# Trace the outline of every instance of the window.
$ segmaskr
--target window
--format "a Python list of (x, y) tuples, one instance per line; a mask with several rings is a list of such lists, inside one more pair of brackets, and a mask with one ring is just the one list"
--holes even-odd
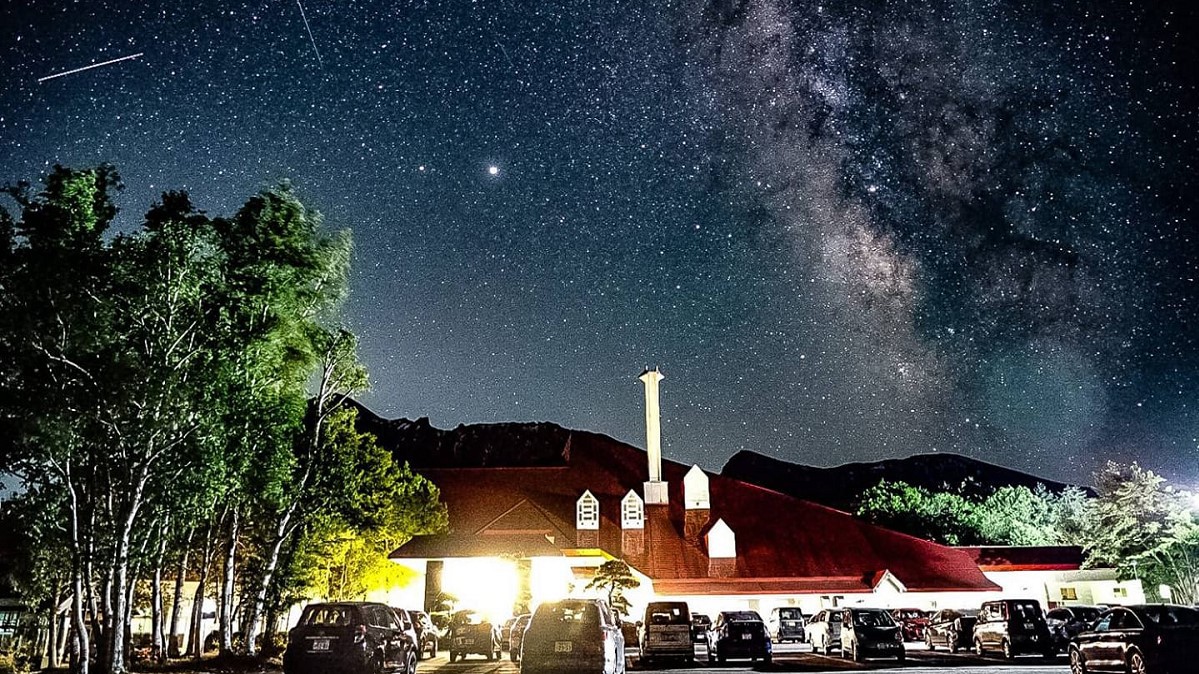
[(1062, 587), (1060, 590), (1060, 596), (1063, 601), (1077, 601), (1077, 589), (1073, 587)]
[(582, 530), (599, 530), (599, 506), (598, 499), (587, 489), (577, 502), (576, 515), (576, 528)]
[(626, 496), (622, 499), (621, 510), (622, 529), (640, 529), (644, 528), (644, 504), (641, 498), (631, 489)]
[(1128, 592), (1127, 588), (1123, 587), (1115, 587), (1113, 590), (1113, 596), (1118, 597), (1126, 598), (1128, 596)]

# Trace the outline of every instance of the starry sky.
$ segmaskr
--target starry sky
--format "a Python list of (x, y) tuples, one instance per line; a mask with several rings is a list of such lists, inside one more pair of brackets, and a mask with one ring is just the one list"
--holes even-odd
[[(54, 165), (116, 164), (125, 180), (120, 226), (131, 229), (163, 189), (185, 189), (210, 214), (230, 214), (253, 192), (288, 179), (333, 229), (351, 228), (357, 245), (346, 321), (358, 335), (374, 387), (362, 400), (383, 417), (428, 417), (439, 428), (474, 422), (549, 421), (645, 446), (641, 369), (662, 368), (663, 444), (667, 457), (717, 470), (741, 448), (815, 466), (936, 452), (956, 452), (1057, 479), (1085, 482), (1104, 459), (1135, 460), (1186, 486), (1199, 486), (1199, 245), (1195, 223), (1197, 184), (1196, 7), (1189, 1), (851, 0), (835, 3), (770, 0), (294, 0), (203, 2), (30, 0), (0, 3), (0, 182), (35, 179)], [(138, 57), (51, 79), (53, 74), (140, 53)]]

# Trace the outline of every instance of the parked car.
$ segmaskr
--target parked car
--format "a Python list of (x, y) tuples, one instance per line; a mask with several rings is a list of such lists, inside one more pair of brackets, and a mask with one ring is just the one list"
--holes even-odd
[(772, 640), (776, 643), (782, 643), (786, 641), (801, 642), (805, 640), (805, 619), (799, 607), (775, 607), (771, 611), (767, 625)]
[(708, 647), (707, 651), (709, 663), (723, 663), (730, 659), (748, 659), (768, 663), (772, 662), (772, 645), (764, 622), (756, 611), (724, 611), (719, 613), (713, 622), (708, 634)]
[(448, 635), (449, 645), (449, 662), (452, 663), (459, 659), (464, 659), (467, 654), (480, 654), (491, 660), (497, 660), (502, 656), (499, 627), (475, 611), (463, 610), (454, 613), (451, 619)]
[(638, 650), (640, 663), (647, 664), (659, 659), (675, 659), (690, 662), (694, 661), (694, 650), (692, 638), (692, 620), (687, 602), (670, 601), (668, 602), (650, 602), (646, 607), (639, 634)]
[(1170, 604), (1118, 606), (1104, 612), (1092, 626), (1076, 635), (1068, 647), (1071, 674), (1106, 671), (1139, 674), (1178, 674), (1195, 671), (1196, 648), (1199, 644), (1199, 609)]
[(842, 616), (841, 610), (833, 608), (819, 611), (808, 621), (805, 627), (806, 636), (814, 651), (821, 651), (828, 656), (833, 647), (840, 648), (840, 636)]
[(900, 627), (887, 610), (878, 608), (855, 608), (843, 608), (840, 635), (842, 657), (851, 658), (856, 661), (861, 661), (870, 656), (894, 657), (900, 662), (905, 661), (905, 652)]
[(983, 655), (988, 649), (998, 649), (1006, 659), (1029, 653), (1052, 656), (1054, 651), (1047, 624), (1040, 603), (1034, 599), (1007, 599), (985, 602), (980, 609), (973, 633), (973, 643), (976, 654)]
[(707, 643), (707, 632), (711, 625), (711, 619), (708, 615), (700, 613), (692, 613), (692, 641), (697, 642)]
[(1064, 652), (1072, 639), (1084, 630), (1092, 625), (1106, 609), (1098, 606), (1082, 605), (1060, 606), (1047, 612), (1046, 618), (1054, 648), (1057, 652)]
[(416, 654), (418, 660), (423, 659), (427, 656), (431, 658), (436, 656), (437, 648), (437, 633), (428, 614), (420, 610), (398, 608), (392, 607), (402, 621), (406, 620), (410, 624), (417, 647)]
[(508, 645), (510, 660), (514, 662), (519, 662), (524, 632), (528, 624), (531, 614), (526, 613), (517, 617), (511, 626)]
[(517, 616), (514, 615), (504, 620), (500, 626), (500, 631), (501, 649), (507, 649), (508, 647), (512, 627), (516, 620)]
[(913, 608), (897, 608), (890, 611), (892, 617), (899, 626), (904, 641), (923, 641), (925, 632), (929, 622), (929, 618), (923, 611)]
[(925, 643), (929, 650), (935, 650), (936, 646), (942, 645), (951, 652), (956, 652), (959, 648), (968, 649), (972, 646), (973, 630), (977, 617), (978, 609), (942, 609), (935, 613), (930, 619), (925, 631)]
[(534, 611), (525, 630), (521, 650), (521, 674), (541, 674), (547, 672), (606, 674), (625, 674), (624, 640), (618, 617), (602, 599), (568, 599), (543, 603)]
[(383, 672), (416, 673), (417, 647), (413, 630), (405, 629), (401, 620), (391, 608), (383, 604), (367, 602), (312, 603), (305, 608), (296, 624), (288, 633), (288, 644), (283, 656), (283, 667), (285, 674), (323, 673), (332, 671), (368, 674)]

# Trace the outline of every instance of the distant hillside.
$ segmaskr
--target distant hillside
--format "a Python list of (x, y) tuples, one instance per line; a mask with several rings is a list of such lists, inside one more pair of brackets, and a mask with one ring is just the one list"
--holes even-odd
[(856, 509), (858, 495), (882, 480), (901, 481), (935, 491), (949, 491), (973, 498), (985, 497), (1002, 486), (1023, 486), (1034, 489), (1038, 483), (1055, 492), (1070, 486), (960, 455), (943, 453), (917, 455), (900, 459), (891, 459), (868, 463), (852, 463), (830, 468), (823, 468), (794, 464), (753, 452), (741, 451), (729, 459), (720, 473), (725, 476), (752, 483), (790, 495), (851, 512)]
[(461, 425), (449, 431), (433, 427), (425, 417), (413, 421), (405, 419), (385, 420), (360, 404), (351, 402), (359, 409), (358, 430), (374, 434), (382, 446), (390, 450), (396, 459), (407, 462), (414, 468), (489, 467), (532, 467), (565, 465), (564, 456), (571, 431), (550, 423), (509, 423)]

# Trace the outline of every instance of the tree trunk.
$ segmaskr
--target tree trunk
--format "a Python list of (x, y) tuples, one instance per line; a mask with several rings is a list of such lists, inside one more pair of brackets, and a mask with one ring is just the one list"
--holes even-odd
[(48, 611), (49, 622), (48, 627), (46, 655), (46, 666), (50, 669), (58, 669), (58, 609), (62, 596), (62, 587), (59, 581), (55, 580), (52, 594), (52, 601)]
[(207, 635), (202, 633), (203, 625), (203, 608), (204, 592), (208, 573), (215, 551), (215, 533), (219, 528), (219, 522), (210, 521), (205, 536), (202, 559), (202, 563), (199, 570), (197, 586), (194, 594), (191, 627), (187, 652), (198, 660), (203, 656), (205, 642)]
[(187, 538), (180, 556), (177, 568), (173, 600), (170, 620), (169, 641), (167, 651), (167, 657), (179, 657), (184, 649), (181, 639), (177, 640), (183, 594), (186, 577), (187, 564), (192, 540), (194, 535), (194, 528), (189, 528)]
[(77, 654), (76, 671), (80, 674), (89, 674), (89, 658), (91, 647), (88, 631), (88, 626), (84, 617), (84, 586), (81, 567), (77, 566), (73, 571), (72, 588), (73, 592), (72, 605), (72, 616)]
[(231, 509), (228, 544), (223, 566), (222, 588), (220, 600), (220, 650), (223, 655), (233, 652), (233, 598), (236, 551), (239, 533), (239, 508), (235, 505)]
[(156, 662), (165, 662), (166, 654), (164, 631), (165, 626), (164, 603), (162, 590), (163, 578), (163, 565), (165, 558), (167, 542), (167, 533), (169, 526), (169, 516), (165, 516), (159, 531), (160, 541), (154, 565), (151, 593), (152, 615), (152, 628), (151, 659)]

